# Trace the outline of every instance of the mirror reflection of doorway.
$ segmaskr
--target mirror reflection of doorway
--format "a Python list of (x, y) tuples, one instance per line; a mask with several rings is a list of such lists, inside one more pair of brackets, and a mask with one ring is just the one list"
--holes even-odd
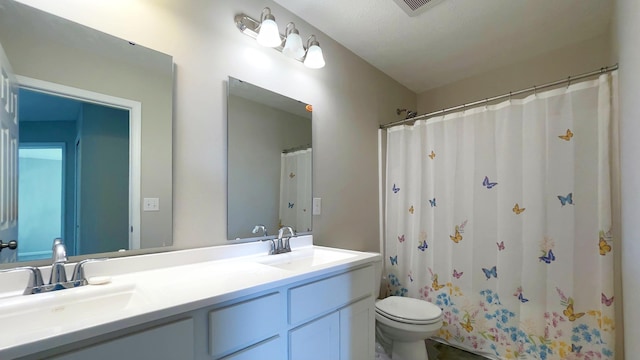
[[(68, 256), (117, 250), (129, 247), (129, 140), (130, 134), (129, 111), (48, 93), (20, 88), (19, 143), (41, 149), (53, 143), (61, 144), (60, 174), (38, 175), (33, 183), (40, 188), (37, 198), (23, 200), (23, 188), (23, 163), (19, 160), (19, 206), (20, 216), (18, 236), (20, 240), (19, 261), (46, 259), (50, 258), (52, 240), (60, 236), (66, 244)], [(32, 210), (45, 207), (44, 199), (49, 197), (56, 192), (58, 207), (54, 210), (52, 205), (46, 205), (46, 209), (38, 212)], [(22, 217), (23, 212), (34, 216)], [(59, 227), (47, 226), (56, 222)], [(29, 230), (23, 235), (22, 228)], [(82, 147), (77, 146), (82, 140)], [(26, 168), (33, 172), (37, 170)]]
[(46, 143), (34, 144), (24, 143), (19, 145), (19, 173), (18, 196), (20, 205), (18, 211), (18, 243), (22, 246), (18, 247), (18, 261), (25, 261), (36, 260), (51, 257), (51, 239), (62, 236), (64, 225), (63, 196), (64, 198), (64, 171), (65, 143)]

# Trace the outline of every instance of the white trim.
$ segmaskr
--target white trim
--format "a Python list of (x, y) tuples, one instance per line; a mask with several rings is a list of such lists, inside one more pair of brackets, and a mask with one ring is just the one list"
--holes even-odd
[(142, 106), (141, 102), (112, 96), (41, 80), (18, 75), (16, 75), (19, 86), (28, 89), (96, 104), (119, 108), (129, 111), (130, 137), (130, 146), (129, 159), (130, 163), (129, 184), (129, 250), (140, 249), (140, 220), (141, 158), (141, 127), (142, 117), (141, 110)]
[(385, 186), (383, 182), (384, 181), (383, 172), (383, 155), (382, 142), (383, 130), (378, 128), (378, 179), (379, 191), (378, 189), (379, 197), (379, 251), (383, 256), (384, 260), (384, 252), (385, 248), (384, 243), (385, 229), (384, 206), (385, 208), (384, 197), (384, 188)]

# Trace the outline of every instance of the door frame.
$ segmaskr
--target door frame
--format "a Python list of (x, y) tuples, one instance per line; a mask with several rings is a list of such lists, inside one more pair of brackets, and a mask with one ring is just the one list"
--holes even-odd
[(99, 93), (41, 80), (18, 75), (16, 75), (18, 86), (26, 89), (95, 104), (127, 110), (129, 113), (129, 172), (129, 250), (140, 249), (140, 200), (141, 178), (141, 138), (142, 106), (141, 102)]

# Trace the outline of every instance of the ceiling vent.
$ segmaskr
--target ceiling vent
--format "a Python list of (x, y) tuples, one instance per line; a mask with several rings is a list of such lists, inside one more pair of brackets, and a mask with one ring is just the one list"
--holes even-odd
[(406, 13), (410, 16), (413, 17), (417, 16), (444, 1), (445, 0), (394, 0), (395, 3)]

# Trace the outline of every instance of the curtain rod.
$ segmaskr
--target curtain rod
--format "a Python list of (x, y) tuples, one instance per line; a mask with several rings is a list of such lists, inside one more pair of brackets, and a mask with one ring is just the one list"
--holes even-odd
[(442, 115), (457, 111), (458, 110), (482, 104), (487, 104), (494, 101), (503, 99), (529, 92), (536, 92), (536, 91), (555, 86), (580, 80), (597, 75), (614, 71), (618, 69), (618, 64), (615, 65), (604, 67), (594, 71), (574, 76), (569, 76), (568, 78), (516, 91), (468, 103), (440, 110), (406, 119), (396, 121), (382, 125), (380, 125), (380, 129), (385, 129), (390, 127), (408, 122), (412, 122), (438, 115)]

